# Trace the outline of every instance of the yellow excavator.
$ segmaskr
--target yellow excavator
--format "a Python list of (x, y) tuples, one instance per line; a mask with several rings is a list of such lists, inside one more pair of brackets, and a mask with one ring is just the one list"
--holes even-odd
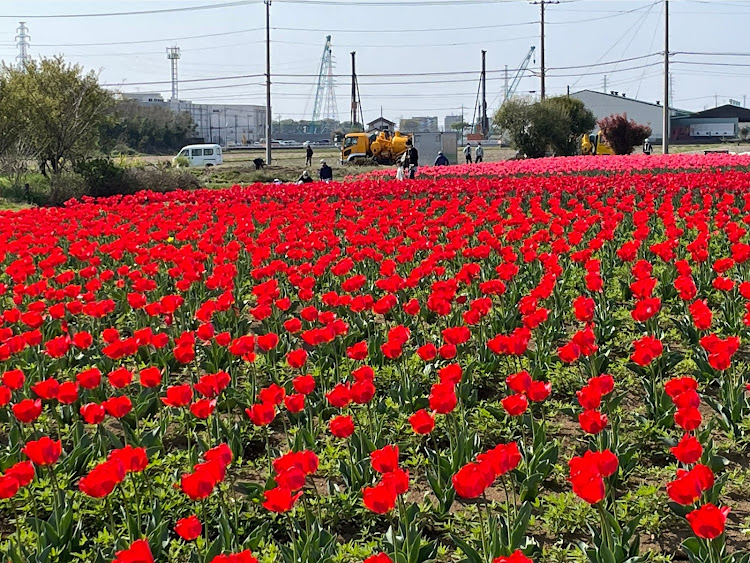
[(412, 138), (411, 135), (404, 135), (397, 131), (392, 134), (388, 131), (368, 134), (363, 132), (346, 134), (341, 147), (341, 163), (354, 163), (372, 161), (385, 165), (394, 165), (407, 149), (407, 141)]
[(600, 130), (595, 136), (594, 134), (588, 135), (584, 135), (582, 139), (581, 150), (581, 154), (586, 155), (611, 155), (615, 154), (613, 150), (604, 139)]

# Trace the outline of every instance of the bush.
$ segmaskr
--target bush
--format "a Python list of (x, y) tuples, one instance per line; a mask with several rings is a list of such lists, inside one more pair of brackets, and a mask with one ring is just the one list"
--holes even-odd
[(201, 184), (197, 177), (192, 173), (184, 169), (171, 169), (154, 166), (149, 166), (142, 168), (130, 168), (125, 170), (124, 181), (132, 191), (127, 193), (133, 193), (137, 191), (146, 190), (161, 192), (167, 192), (182, 189), (188, 190), (201, 188)]
[(564, 96), (560, 96), (533, 103), (528, 100), (509, 100), (499, 109), (494, 118), (494, 123), (508, 133), (513, 147), (528, 157), (534, 158), (545, 156), (549, 150), (560, 156), (576, 155), (578, 138), (584, 133), (592, 129), (596, 123), (594, 115), (580, 101)]
[(633, 153), (633, 147), (641, 145), (652, 133), (652, 129), (648, 126), (639, 124), (632, 120), (627, 120), (627, 114), (615, 114), (599, 121), (598, 124), (605, 140), (617, 155), (624, 155)]
[(87, 194), (93, 197), (105, 197), (132, 192), (125, 179), (125, 169), (114, 164), (111, 160), (103, 158), (96, 158), (78, 163), (75, 167), (75, 172), (81, 176), (86, 183), (87, 189)]

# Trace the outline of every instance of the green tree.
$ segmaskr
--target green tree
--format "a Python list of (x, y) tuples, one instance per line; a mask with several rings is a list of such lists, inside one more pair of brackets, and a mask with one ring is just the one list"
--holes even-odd
[(627, 114), (614, 114), (614, 115), (604, 118), (598, 122), (603, 137), (617, 155), (632, 154), (634, 147), (640, 145), (652, 134), (652, 130), (649, 126), (636, 123), (634, 120), (628, 120)]
[(117, 101), (100, 127), (100, 141), (103, 152), (109, 153), (120, 144), (140, 152), (152, 154), (172, 153), (182, 148), (195, 133), (195, 125), (190, 114), (186, 112), (174, 112), (166, 106), (143, 105), (131, 100)]
[(551, 150), (555, 155), (566, 156), (576, 154), (578, 141), (582, 134), (592, 129), (596, 125), (595, 117), (580, 101), (563, 96), (544, 99), (540, 102), (532, 102), (527, 99), (513, 99), (506, 101), (494, 116), (494, 124), (507, 133), (513, 147), (530, 158), (543, 157)]
[(16, 115), (20, 132), (36, 155), (41, 172), (46, 176), (49, 170), (56, 176), (96, 151), (99, 143), (99, 127), (113, 101), (111, 95), (99, 86), (96, 74), (92, 72), (85, 73), (81, 66), (66, 64), (61, 57), (31, 61), (21, 68), (2, 67), (2, 75), (7, 87), (7, 103), (20, 109)]
[(552, 140), (552, 147), (555, 154), (559, 156), (571, 156), (577, 154), (579, 149), (581, 136), (591, 131), (596, 125), (596, 118), (592, 112), (585, 107), (584, 103), (580, 100), (566, 96), (557, 96), (544, 99), (542, 104), (550, 107), (552, 111), (559, 112), (566, 125), (565, 130), (560, 132), (560, 137)]
[(561, 121), (563, 114), (560, 108), (546, 104), (534, 103), (527, 99), (512, 99), (505, 102), (495, 115), (493, 121), (501, 130), (506, 131), (514, 148), (527, 157), (532, 158), (544, 157), (555, 141), (565, 137), (565, 126)]

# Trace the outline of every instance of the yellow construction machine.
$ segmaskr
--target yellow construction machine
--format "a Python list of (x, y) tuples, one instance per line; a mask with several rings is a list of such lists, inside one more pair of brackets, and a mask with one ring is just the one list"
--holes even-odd
[(600, 130), (596, 135), (592, 134), (583, 136), (581, 147), (581, 154), (586, 155), (611, 155), (615, 154), (612, 148), (607, 144), (602, 135)]
[(407, 149), (407, 141), (412, 138), (411, 135), (403, 135), (397, 131), (392, 134), (388, 131), (368, 134), (363, 132), (346, 134), (341, 147), (341, 163), (356, 162), (373, 161), (385, 165), (394, 165)]

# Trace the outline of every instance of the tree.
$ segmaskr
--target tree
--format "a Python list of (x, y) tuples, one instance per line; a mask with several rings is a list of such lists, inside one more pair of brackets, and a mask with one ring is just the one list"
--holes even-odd
[(605, 140), (617, 155), (631, 154), (634, 147), (640, 145), (652, 134), (652, 130), (649, 126), (636, 123), (634, 120), (628, 120), (627, 114), (617, 114), (604, 118), (598, 122), (600, 129)]
[(140, 152), (162, 154), (175, 152), (184, 146), (189, 138), (195, 136), (195, 125), (190, 114), (186, 112), (174, 112), (166, 106), (147, 106), (131, 100), (118, 101), (112, 108), (107, 118), (100, 127), (101, 147), (108, 154), (118, 145), (124, 145)]
[(547, 98), (541, 103), (548, 106), (555, 111), (561, 112), (566, 123), (567, 134), (552, 140), (552, 147), (555, 154), (559, 156), (572, 156), (578, 153), (579, 145), (581, 136), (591, 131), (596, 125), (596, 118), (592, 112), (586, 108), (584, 103), (580, 100), (566, 96), (558, 96)]
[(28, 62), (21, 68), (2, 67), (2, 75), (7, 85), (7, 97), (9, 105), (21, 108), (17, 115), (22, 135), (36, 154), (41, 173), (46, 176), (48, 170), (57, 175), (96, 151), (99, 140), (99, 127), (113, 101), (111, 95), (99, 86), (96, 74), (91, 72), (85, 74), (81, 66), (66, 64), (61, 57)]
[(527, 99), (510, 99), (504, 103), (495, 115), (493, 120), (495, 124), (508, 133), (513, 147), (528, 158), (537, 158), (545, 156), (552, 147), (563, 142), (569, 136), (569, 129), (566, 116), (563, 110), (554, 104), (534, 103)]
[(460, 143), (463, 144), (463, 137), (464, 131), (469, 125), (467, 122), (461, 121), (451, 124), (451, 129), (452, 129), (460, 133), (461, 137)]

